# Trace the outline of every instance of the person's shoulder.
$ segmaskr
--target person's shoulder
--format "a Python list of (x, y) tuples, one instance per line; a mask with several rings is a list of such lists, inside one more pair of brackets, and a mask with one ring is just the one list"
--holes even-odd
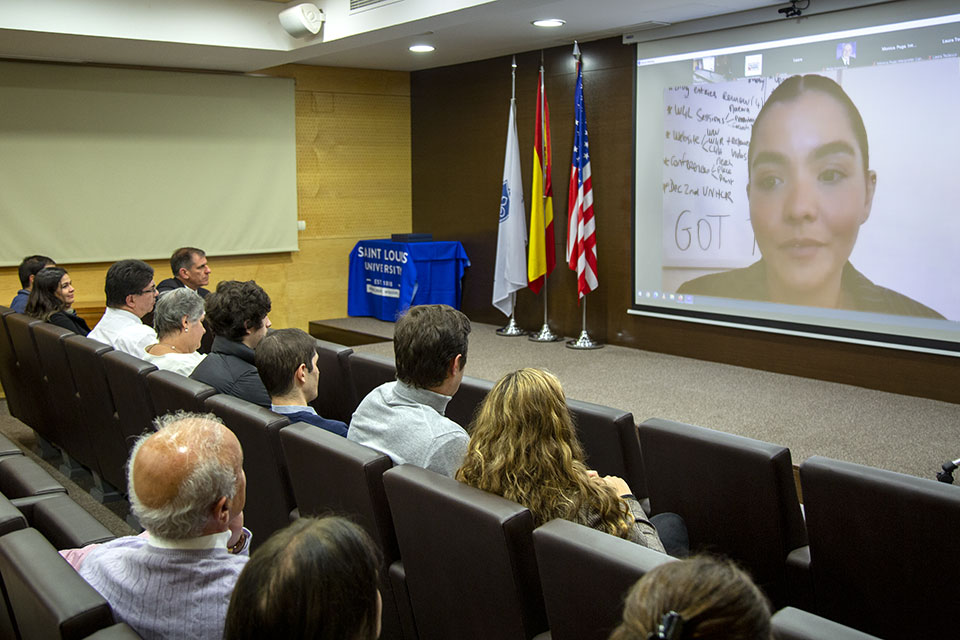
[(180, 281), (175, 278), (171, 277), (161, 281), (161, 282), (157, 284), (157, 291), (160, 293), (164, 293), (184, 286)]
[(762, 263), (758, 262), (750, 266), (698, 277), (684, 283), (677, 289), (677, 293), (695, 295), (706, 295), (720, 297), (760, 299), (765, 296), (764, 290), (765, 286)]
[(894, 290), (875, 284), (847, 262), (843, 275), (843, 286), (852, 298), (854, 310), (861, 311), (937, 319), (946, 319), (942, 314), (916, 300)]

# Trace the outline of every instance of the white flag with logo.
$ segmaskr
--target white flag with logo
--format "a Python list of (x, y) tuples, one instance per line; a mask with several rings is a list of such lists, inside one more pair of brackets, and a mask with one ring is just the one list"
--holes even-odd
[(527, 286), (526, 238), (525, 208), (522, 188), (520, 164), (520, 154), (516, 127), (515, 100), (511, 99), (499, 217), (497, 249), (495, 265), (492, 304), (507, 316), (513, 313), (513, 300), (512, 293)]

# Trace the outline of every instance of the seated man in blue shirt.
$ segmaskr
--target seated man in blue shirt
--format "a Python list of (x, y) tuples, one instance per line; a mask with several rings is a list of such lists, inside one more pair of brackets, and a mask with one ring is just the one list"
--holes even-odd
[(308, 403), (317, 398), (320, 373), (317, 363), (316, 340), (301, 329), (289, 328), (274, 331), (262, 339), (255, 349), (255, 365), (271, 400), (271, 411), (287, 416), (291, 423), (303, 422), (317, 426), (341, 436), (347, 436), (347, 427), (343, 422), (322, 418)]
[(44, 268), (50, 266), (56, 266), (54, 261), (50, 257), (39, 255), (32, 255), (24, 258), (18, 268), (18, 275), (22, 287), (10, 303), (11, 310), (21, 313), (25, 313), (26, 304), (31, 291), (35, 275)]

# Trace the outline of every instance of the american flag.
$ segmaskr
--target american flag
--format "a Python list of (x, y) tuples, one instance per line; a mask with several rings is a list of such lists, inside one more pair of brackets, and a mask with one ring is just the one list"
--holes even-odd
[(575, 131), (568, 203), (569, 210), (566, 258), (570, 269), (576, 271), (578, 276), (578, 300), (598, 286), (595, 227), (590, 158), (583, 90), (582, 66), (578, 57), (575, 97)]

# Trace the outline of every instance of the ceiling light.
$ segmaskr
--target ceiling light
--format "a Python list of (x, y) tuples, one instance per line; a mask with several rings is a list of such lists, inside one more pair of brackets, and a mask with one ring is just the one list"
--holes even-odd
[(420, 53), (425, 53), (432, 52), (436, 49), (434, 46), (427, 44), (416, 44), (410, 46), (409, 49), (411, 52)]
[(545, 19), (533, 21), (532, 24), (537, 27), (552, 28), (560, 27), (564, 25), (565, 21), (561, 19), (557, 19)]

